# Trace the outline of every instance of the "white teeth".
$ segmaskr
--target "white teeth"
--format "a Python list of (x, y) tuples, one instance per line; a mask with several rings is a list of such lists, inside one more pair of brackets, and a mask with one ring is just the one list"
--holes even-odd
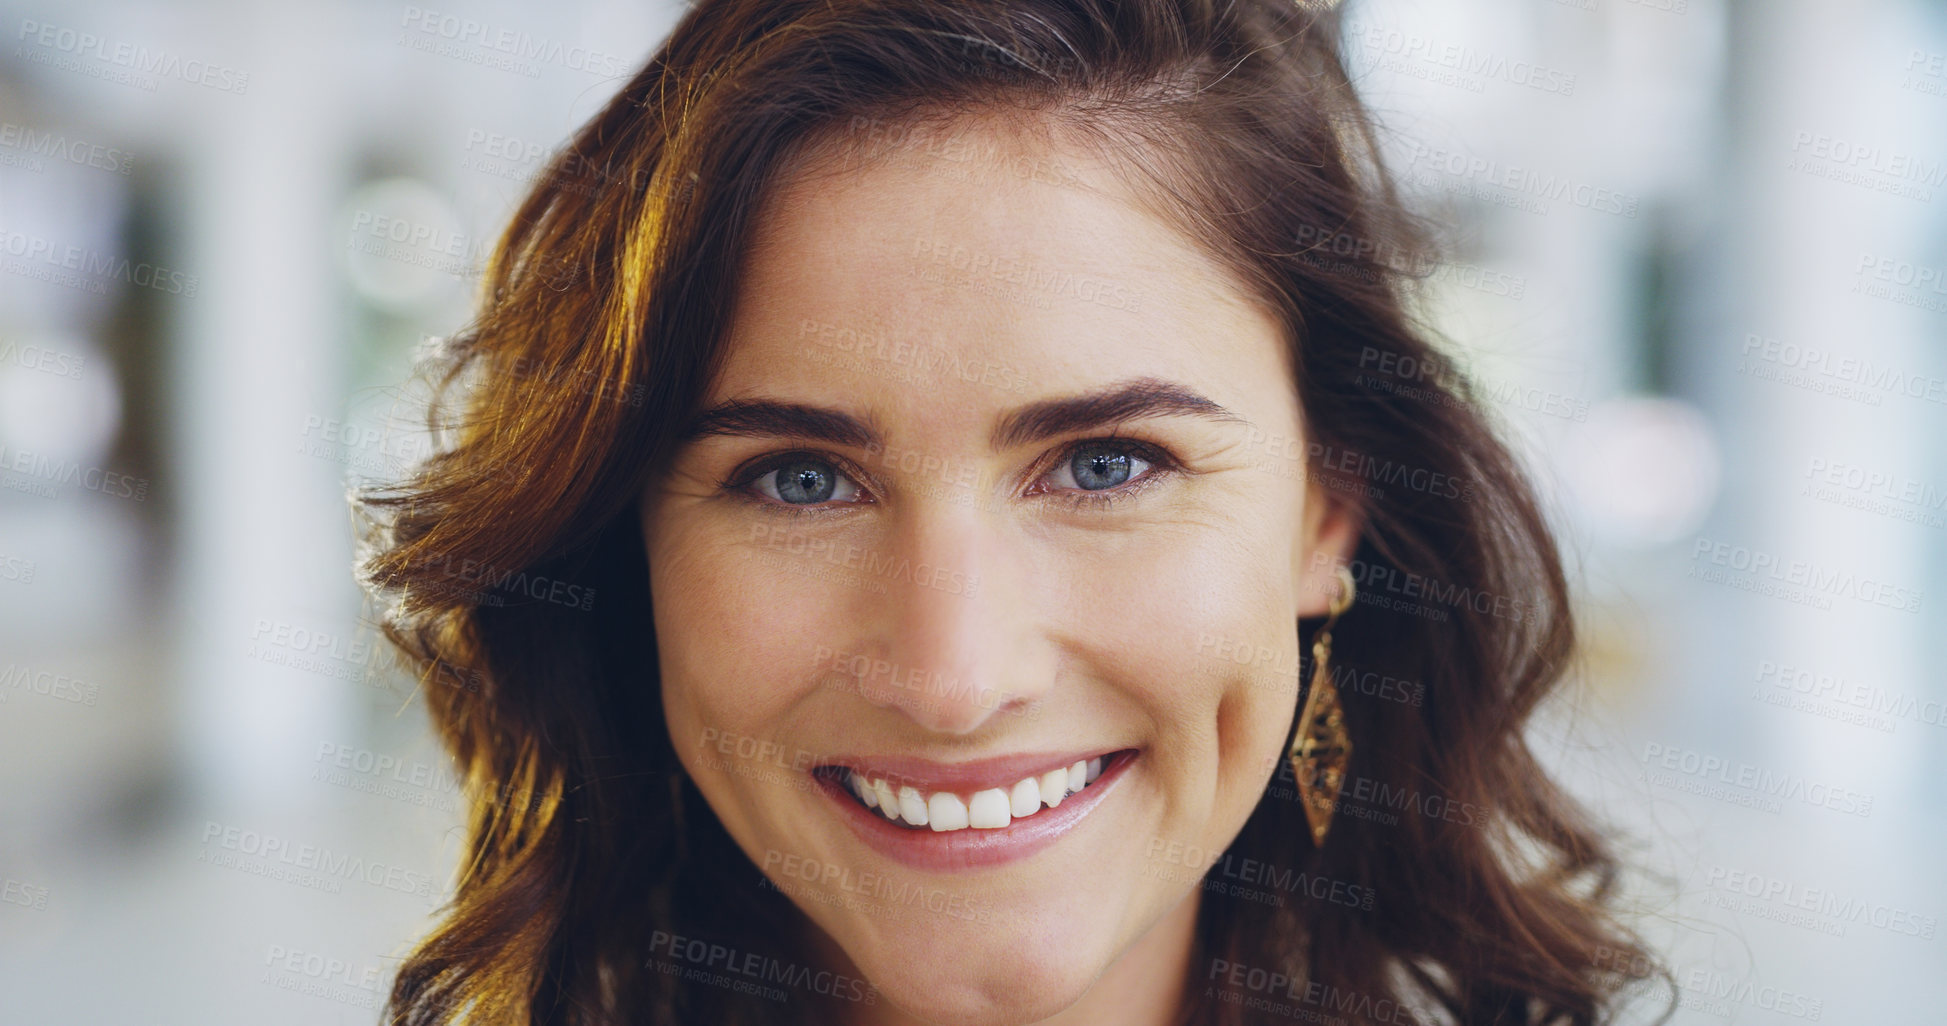
[(950, 792), (927, 793), (913, 786), (893, 787), (886, 779), (869, 779), (849, 769), (845, 777), (846, 786), (868, 808), (875, 809), (891, 820), (943, 832), (965, 829), (1002, 829), (1013, 821), (1037, 814), (1043, 806), (1053, 808), (1100, 777), (1104, 760), (1097, 757), (1020, 780), (1010, 788), (989, 788), (965, 798)]
[(961, 801), (957, 795), (945, 792), (937, 792), (930, 796), (927, 803), (931, 828), (937, 832), (965, 829), (969, 824), (969, 810)]
[(1055, 769), (1042, 776), (1039, 783), (1040, 798), (1050, 808), (1058, 806), (1067, 793), (1068, 775), (1066, 769)]
[(902, 786), (898, 793), (900, 815), (909, 823), (915, 826), (924, 826), (928, 824), (928, 801), (912, 786)]
[(1036, 778), (1030, 777), (1016, 783), (1009, 794), (1011, 814), (1013, 818), (1022, 818), (1032, 815), (1041, 809), (1041, 800), (1039, 784)]
[(968, 814), (970, 826), (980, 829), (997, 829), (1007, 827), (1011, 819), (1009, 798), (1007, 793), (998, 788), (976, 792), (969, 803)]

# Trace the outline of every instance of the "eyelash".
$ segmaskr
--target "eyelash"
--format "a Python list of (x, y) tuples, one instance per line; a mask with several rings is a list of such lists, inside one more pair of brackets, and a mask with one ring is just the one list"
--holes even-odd
[[(1107, 445), (1141, 459), (1150, 464), (1142, 476), (1107, 489), (1069, 491), (1069, 508), (1073, 510), (1105, 510), (1138, 494), (1159, 478), (1178, 472), (1182, 464), (1163, 446), (1128, 436), (1110, 435), (1080, 440), (1062, 449), (1059, 458), (1041, 469), (1035, 479), (1037, 484), (1049, 473), (1074, 458), (1075, 454), (1086, 448)], [(831, 454), (812, 450), (791, 450), (764, 455), (755, 464), (746, 464), (722, 483), (723, 488), (770, 512), (788, 516), (816, 516), (839, 508), (834, 506), (785, 503), (754, 495), (747, 490), (751, 484), (795, 460), (810, 459), (828, 463), (857, 483), (865, 475), (850, 461)], [(848, 502), (839, 505), (859, 505), (868, 503)]]

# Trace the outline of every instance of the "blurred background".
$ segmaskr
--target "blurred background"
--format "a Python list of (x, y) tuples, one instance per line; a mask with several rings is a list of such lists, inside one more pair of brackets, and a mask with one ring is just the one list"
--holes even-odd
[[(406, 382), (415, 354), (464, 323), (486, 250), (533, 175), (649, 55), (681, 12), (676, 3), (177, 3), (0, 1), (0, 772), (0, 1023), (373, 1023), (393, 966), (447, 893), (459, 840), (459, 789), (353, 584), (348, 486), (397, 473), (425, 452)], [(1393, 168), (1423, 207), (1452, 225), (1451, 257), (1429, 280), (1425, 306), (1530, 462), (1564, 531), (1586, 627), (1581, 671), (1536, 726), (1534, 742), (1573, 790), (1617, 826), (1641, 875), (1628, 895), (1678, 983), (1678, 1022), (1937, 1023), (1946, 1004), (1946, 684), (1947, 544), (1947, 6), (1934, 0), (1348, 0), (1347, 61), (1382, 120)]]

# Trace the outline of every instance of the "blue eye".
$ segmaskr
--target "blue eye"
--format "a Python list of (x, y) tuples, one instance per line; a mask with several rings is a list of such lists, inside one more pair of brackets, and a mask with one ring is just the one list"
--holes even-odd
[(796, 456), (757, 475), (750, 483), (767, 497), (789, 505), (813, 505), (829, 501), (853, 501), (858, 493), (858, 486), (830, 462), (807, 456)]
[[(1127, 444), (1107, 443), (1085, 443), (1072, 450), (1069, 460), (1055, 469), (1057, 484), (1086, 491), (1096, 491), (1117, 487), (1151, 467), (1151, 462), (1133, 453), (1140, 451)], [(1065, 475), (1067, 482), (1059, 481)]]
[[(1105, 507), (1129, 498), (1159, 476), (1180, 466), (1170, 454), (1151, 444), (1122, 437), (1088, 440), (1071, 447), (1028, 494), (1061, 493), (1073, 500), (1077, 506)], [(844, 468), (843, 460), (803, 451), (778, 454), (724, 487), (734, 487), (775, 510), (810, 513), (822, 506), (876, 503)]]

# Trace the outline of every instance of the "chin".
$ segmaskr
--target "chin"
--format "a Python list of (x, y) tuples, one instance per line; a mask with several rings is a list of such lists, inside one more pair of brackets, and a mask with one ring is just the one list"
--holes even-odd
[[(1079, 1001), (1099, 971), (1075, 964), (1072, 958), (1049, 951), (1024, 953), (1016, 943), (1012, 953), (972, 956), (963, 948), (946, 945), (921, 968), (909, 959), (888, 956), (883, 967), (867, 967), (864, 975), (888, 1002), (916, 1018), (943, 1026), (1022, 1026), (1048, 1019)], [(978, 966), (977, 974), (969, 974), (967, 966)]]
[[(916, 907), (839, 913), (840, 918), (819, 924), (882, 1000), (923, 1021), (948, 1026), (1015, 1026), (1043, 1021), (1080, 1001), (1115, 959), (1122, 946), (1122, 906), (1102, 904), (1099, 895), (1072, 894), (1069, 902), (1039, 889), (981, 905), (976, 919), (945, 916)], [(1087, 915), (1086, 909), (1115, 910), (1111, 915)]]

